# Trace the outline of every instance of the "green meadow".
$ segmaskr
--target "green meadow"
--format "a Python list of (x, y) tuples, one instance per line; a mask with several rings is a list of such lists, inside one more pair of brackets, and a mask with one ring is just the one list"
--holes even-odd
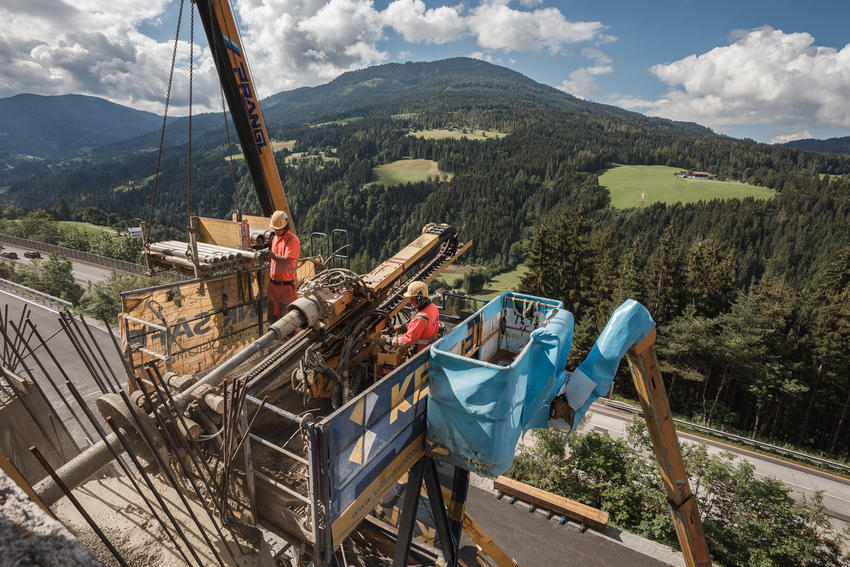
[[(683, 168), (663, 166), (644, 166), (616, 165), (599, 175), (599, 185), (609, 191), (612, 207), (617, 208), (644, 207), (656, 202), (671, 204), (679, 202), (687, 203), (717, 199), (732, 199), (750, 197), (761, 199), (770, 199), (776, 194), (773, 190), (744, 183), (703, 179), (683, 179), (676, 176)], [(645, 196), (642, 202), (642, 195), (645, 191)]]
[(451, 178), (451, 174), (444, 173), (439, 170), (437, 162), (431, 160), (417, 159), (403, 159), (374, 168), (373, 172), (373, 176), (376, 182), (385, 185), (397, 185), (412, 182), (424, 181), (429, 178), (436, 177), (442, 180), (447, 180)]
[(482, 291), (472, 295), (484, 299), (492, 299), (504, 291), (519, 291), (520, 281), (525, 272), (525, 266), (521, 263), (516, 269), (496, 275), (487, 283)]
[(84, 233), (93, 234), (104, 232), (112, 234), (117, 234), (116, 230), (110, 227), (102, 226), (84, 222), (74, 221), (57, 221), (57, 225), (65, 227), (72, 227), (78, 229)]
[(433, 129), (431, 130), (423, 130), (411, 132), (411, 136), (429, 139), (459, 139), (466, 138), (472, 140), (478, 140), (497, 139), (505, 137), (506, 133), (495, 131), (488, 131), (480, 129)]
[[(278, 151), (285, 148), (291, 152), (293, 150), (296, 140), (287, 140), (283, 141), (277, 140), (272, 140), (271, 143), (273, 151)], [(243, 160), (244, 158), (243, 154), (240, 152), (233, 154), (232, 158), (238, 160)], [(230, 157), (226, 155), (225, 160), (230, 159)]]
[[(490, 281), (485, 284), (484, 289), (471, 294), (475, 297), (489, 300), (494, 298), (501, 293), (507, 291), (519, 291), (520, 281), (525, 272), (525, 268), (524, 264), (520, 264), (513, 270), (501, 273), (493, 277)], [(463, 277), (466, 273), (475, 269), (483, 268), (483, 266), (453, 264), (445, 269), (441, 274), (441, 278), (450, 285), (459, 277)]]

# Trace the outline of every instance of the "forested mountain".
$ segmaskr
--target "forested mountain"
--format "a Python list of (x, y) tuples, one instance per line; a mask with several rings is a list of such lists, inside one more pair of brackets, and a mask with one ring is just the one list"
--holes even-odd
[(0, 159), (18, 156), (30, 156), (51, 160), (59, 160), (83, 154), (97, 147), (128, 139), (159, 128), (162, 118), (152, 113), (137, 110), (94, 97), (78, 95), (44, 96), (29, 94), (22, 94), (11, 97), (0, 99)]
[(811, 151), (834, 153), (839, 153), (850, 154), (850, 136), (825, 139), (806, 139), (794, 140), (783, 145), (786, 146)]
[(274, 95), (262, 103), (267, 120), (294, 123), (315, 120), (320, 117), (373, 117), (427, 110), (436, 104), (451, 109), (482, 103), (495, 109), (508, 103), (512, 108), (549, 108), (635, 123), (651, 124), (658, 128), (673, 127), (684, 134), (711, 135), (711, 130), (698, 125), (653, 118), (611, 106), (585, 101), (546, 85), (538, 83), (517, 72), (478, 59), (453, 58), (434, 62), (393, 63), (345, 73), (326, 85), (299, 89)]

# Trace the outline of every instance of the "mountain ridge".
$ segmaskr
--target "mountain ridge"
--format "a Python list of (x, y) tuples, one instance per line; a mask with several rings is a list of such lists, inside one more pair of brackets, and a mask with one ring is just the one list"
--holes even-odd
[(837, 137), (825, 139), (816, 139), (812, 138), (795, 140), (782, 144), (783, 146), (810, 151), (830, 153), (850, 154), (850, 135), (843, 137)]
[(29, 156), (51, 160), (60, 160), (87, 154), (91, 149), (134, 137), (157, 128), (163, 119), (158, 115), (117, 104), (98, 97), (74, 94), (49, 96), (24, 93), (0, 99), (0, 158), (25, 157)]

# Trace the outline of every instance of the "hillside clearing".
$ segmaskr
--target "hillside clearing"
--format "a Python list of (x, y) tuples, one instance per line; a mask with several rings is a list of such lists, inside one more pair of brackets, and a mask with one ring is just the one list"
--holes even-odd
[(57, 225), (65, 227), (73, 227), (78, 229), (85, 233), (94, 234), (105, 232), (111, 234), (117, 234), (116, 230), (109, 227), (97, 225), (91, 223), (76, 221), (57, 221)]
[(423, 130), (411, 132), (411, 136), (427, 139), (463, 139), (478, 140), (497, 139), (505, 137), (507, 134), (503, 132), (482, 130), (483, 129), (433, 129), (431, 130)]
[(482, 299), (491, 300), (503, 292), (508, 291), (518, 291), (520, 286), (520, 280), (525, 273), (526, 269), (524, 264), (520, 264), (513, 270), (496, 275), (493, 279), (486, 284), (484, 289), (473, 295)]
[[(286, 149), (291, 152), (294, 148), (296, 140), (271, 140), (272, 150), (276, 152), (282, 149)], [(232, 159), (244, 160), (244, 155), (240, 152), (233, 154)], [(226, 160), (230, 159), (230, 155), (225, 157)]]
[(289, 165), (296, 165), (313, 162), (338, 161), (339, 157), (327, 155), (325, 151), (317, 152), (299, 152), (288, 155), (285, 159), (285, 163)]
[[(599, 177), (599, 186), (609, 191), (612, 207), (619, 209), (634, 207), (644, 207), (656, 202), (671, 204), (679, 202), (688, 203), (718, 199), (741, 199), (747, 197), (753, 197), (757, 199), (770, 199), (776, 194), (773, 190), (744, 183), (701, 179), (683, 179), (675, 176), (682, 168), (663, 166), (637, 166), (616, 164), (613, 168), (604, 171)], [(642, 195), (645, 190), (645, 201), (642, 202)]]
[(414, 182), (424, 181), (430, 178), (436, 177), (442, 180), (448, 180), (452, 178), (451, 174), (444, 173), (439, 170), (437, 162), (432, 160), (416, 159), (404, 159), (373, 168), (373, 177), (376, 182), (385, 185), (396, 185)]

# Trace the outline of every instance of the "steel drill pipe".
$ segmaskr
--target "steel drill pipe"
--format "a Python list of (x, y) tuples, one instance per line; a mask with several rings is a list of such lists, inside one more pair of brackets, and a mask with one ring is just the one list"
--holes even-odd
[(203, 385), (218, 385), (227, 374), (260, 351), (265, 347), (290, 335), (298, 329), (313, 325), (318, 318), (319, 309), (313, 300), (300, 297), (293, 305), (298, 304), (296, 308), (292, 309), (282, 318), (271, 325), (268, 332), (256, 341), (213, 370), (202, 379), (174, 397), (175, 405), (181, 409), (195, 398), (191, 394)]
[[(181, 410), (193, 400), (192, 392), (204, 385), (218, 385), (227, 374), (267, 346), (292, 334), (297, 329), (315, 324), (318, 319), (320, 310), (316, 302), (307, 298), (298, 298), (287, 315), (271, 325), (269, 331), (257, 340), (174, 398), (174, 405)], [(111, 453), (102, 440), (88, 449), (58, 469), (56, 473), (68, 487), (74, 489), (112, 462)], [(39, 497), (49, 506), (58, 501), (64, 495), (52, 478), (48, 477), (39, 482), (34, 488)], [(116, 451), (122, 452), (116, 435), (108, 435), (106, 440)]]

